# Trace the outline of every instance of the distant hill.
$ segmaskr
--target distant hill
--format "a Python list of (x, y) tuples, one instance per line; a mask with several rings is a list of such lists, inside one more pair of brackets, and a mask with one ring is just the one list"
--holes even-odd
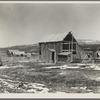
[(82, 40), (84, 39), (80, 39), (78, 40), (77, 40), (79, 44), (83, 49), (88, 50), (86, 49), (90, 50), (89, 49), (94, 51), (99, 50), (100, 50), (100, 41), (98, 40), (86, 40), (88, 39), (84, 40), (86, 39)]
[[(5, 52), (6, 51), (9, 49), (14, 50), (16, 49), (17, 50), (28, 52), (33, 52), (38, 53), (39, 51), (39, 45), (37, 44), (32, 44), (30, 45), (18, 45), (4, 48), (0, 48), (0, 50)], [(83, 39), (85, 40), (81, 39), (79, 39), (77, 40), (79, 45), (84, 49), (86, 49), (84, 50), (88, 49), (96, 51), (94, 50), (100, 50), (100, 41), (96, 40), (89, 40), (85, 39), (87, 40)]]
[(95, 40), (85, 39), (79, 39), (77, 40), (79, 44), (100, 44), (100, 41), (99, 40)]
[(5, 52), (6, 51), (10, 49), (13, 50), (18, 50), (28, 52), (33, 52), (38, 53), (39, 52), (39, 48), (38, 44), (33, 44), (31, 45), (20, 45), (8, 47), (4, 48), (0, 48), (0, 50)]

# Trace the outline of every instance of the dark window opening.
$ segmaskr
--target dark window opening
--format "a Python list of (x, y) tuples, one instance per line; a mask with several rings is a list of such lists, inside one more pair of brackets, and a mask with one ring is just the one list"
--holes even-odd
[(99, 57), (99, 54), (97, 52), (97, 57)]
[(70, 44), (72, 43), (68, 44), (63, 44), (63, 50), (72, 50), (70, 49), (76, 50), (76, 43)]
[(52, 52), (52, 60), (54, 63), (54, 52)]
[(73, 51), (73, 54), (76, 54), (76, 51)]
[(63, 44), (63, 50), (69, 50), (69, 44)]
[(25, 55), (21, 54), (22, 57)]
[(88, 55), (88, 58), (90, 58), (90, 55)]

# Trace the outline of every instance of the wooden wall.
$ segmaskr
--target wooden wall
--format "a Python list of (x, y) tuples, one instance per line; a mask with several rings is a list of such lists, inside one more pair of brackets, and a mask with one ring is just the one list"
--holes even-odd
[(81, 49), (81, 48), (77, 43), (76, 48), (76, 54), (74, 54), (74, 60), (78, 60), (82, 61), (84, 59), (88, 59), (88, 56), (85, 51)]
[(0, 57), (2, 61), (2, 62), (6, 64), (8, 62), (13, 63), (14, 62), (18, 62), (22, 61), (22, 62), (26, 61), (30, 61), (35, 62), (39, 61), (39, 54), (35, 55), (36, 56), (27, 57), (23, 57), (19, 56), (21, 57), (13, 56), (9, 56), (4, 52), (0, 52)]
[[(53, 52), (50, 52), (50, 49), (54, 49), (56, 53), (56, 61), (58, 61), (58, 53), (61, 53), (63, 51), (62, 47), (63, 49), (62, 45), (63, 47), (62, 42), (53, 42), (51, 43), (43, 43), (39, 44), (41, 45), (41, 50), (40, 48), (41, 52), (40, 50), (41, 54), (40, 56), (41, 60), (41, 61), (45, 62), (52, 63), (51, 56), (52, 58), (52, 54), (51, 53)], [(83, 61), (81, 60), (86, 59), (88, 58), (88, 56), (85, 51), (81, 49), (81, 48), (78, 44), (77, 42), (76, 44), (76, 54), (72, 54), (74, 55), (70, 56), (72, 58), (70, 59), (74, 61), (77, 60)], [(65, 61), (67, 61), (66, 59)]]
[(60, 42), (53, 42), (51, 43), (44, 43), (38, 44), (41, 46), (40, 50), (41, 54), (40, 58), (41, 56), (41, 61), (45, 62), (52, 63), (51, 57), (51, 53), (50, 49), (54, 49), (56, 54), (55, 53), (56, 57), (56, 62), (58, 59), (58, 55), (57, 57), (58, 53), (60, 53), (62, 50), (62, 43)]

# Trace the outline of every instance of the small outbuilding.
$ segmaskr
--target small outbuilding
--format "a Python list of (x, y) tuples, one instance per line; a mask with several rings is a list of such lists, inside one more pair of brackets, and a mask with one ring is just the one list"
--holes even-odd
[(27, 56), (25, 52), (24, 51), (14, 50), (7, 50), (7, 55), (10, 56)]
[(96, 61), (96, 59), (100, 60), (100, 50), (98, 50), (94, 52), (94, 58)]

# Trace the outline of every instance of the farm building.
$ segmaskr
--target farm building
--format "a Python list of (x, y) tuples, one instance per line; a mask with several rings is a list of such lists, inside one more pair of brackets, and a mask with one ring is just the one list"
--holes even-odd
[(94, 52), (94, 58), (96, 59), (100, 59), (100, 50), (98, 50)]
[(97, 63), (100, 63), (100, 51), (97, 46), (96, 48), (95, 46), (95, 49), (89, 48), (90, 47), (86, 48), (83, 48), (86, 53), (87, 53), (89, 59), (90, 57), (92, 62), (93, 61)]
[(10, 56), (27, 56), (25, 52), (24, 51), (14, 50), (7, 50), (7, 55)]
[(100, 50), (96, 50), (95, 52), (94, 50), (94, 55), (93, 58), (94, 56), (94, 61), (98, 63), (100, 63)]
[(84, 60), (84, 59), (88, 59), (88, 56), (86, 52), (79, 46), (77, 41), (74, 37), (72, 33), (72, 32), (67, 33), (69, 34), (52, 34), (49, 36), (44, 37), (39, 43), (40, 51), (39, 50), (40, 54), (41, 61), (50, 63), (65, 62), (80, 62)]

